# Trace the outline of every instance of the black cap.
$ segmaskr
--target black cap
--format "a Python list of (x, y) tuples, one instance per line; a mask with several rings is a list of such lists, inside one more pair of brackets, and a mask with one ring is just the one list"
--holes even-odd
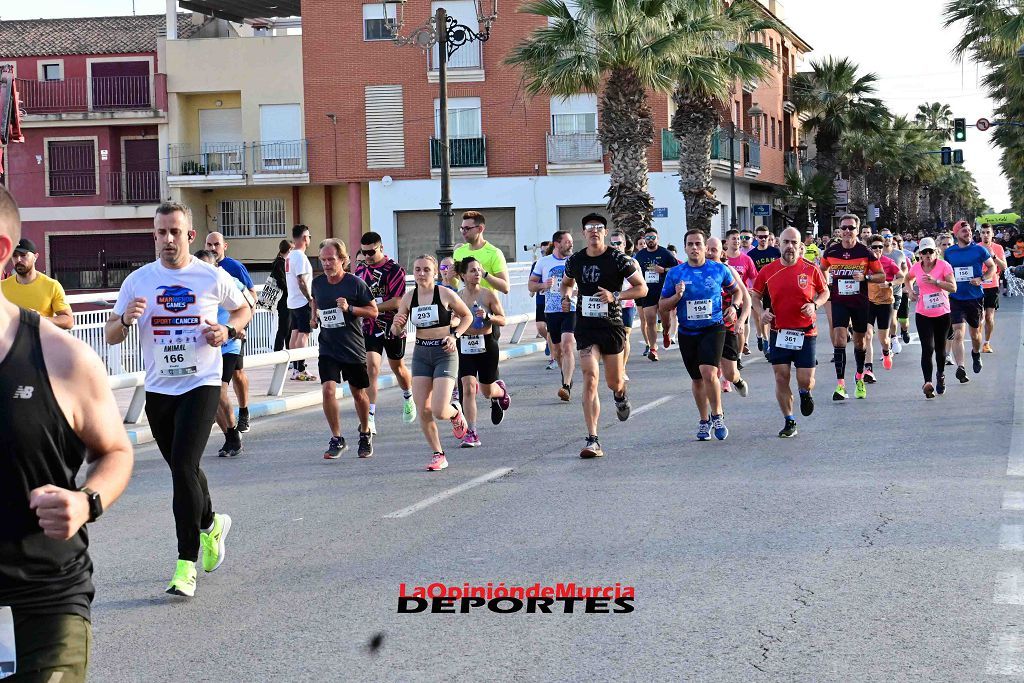
[(18, 252), (27, 252), (35, 254), (39, 253), (35, 245), (32, 241), (27, 238), (21, 238), (18, 244), (13, 251)]

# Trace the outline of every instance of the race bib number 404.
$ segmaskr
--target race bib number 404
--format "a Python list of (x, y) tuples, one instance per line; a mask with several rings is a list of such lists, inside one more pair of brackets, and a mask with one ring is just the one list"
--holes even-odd
[(461, 350), (463, 354), (470, 355), (483, 354), (486, 350), (484, 337), (481, 335), (477, 335), (473, 336), (465, 336), (460, 338)]

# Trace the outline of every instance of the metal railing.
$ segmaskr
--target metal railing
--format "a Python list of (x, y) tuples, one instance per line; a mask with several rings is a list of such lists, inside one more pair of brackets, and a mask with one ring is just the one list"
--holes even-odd
[[(728, 133), (723, 129), (718, 129), (712, 134), (711, 149), (711, 159), (729, 161)], [(678, 140), (670, 129), (662, 129), (662, 160), (667, 161), (675, 161), (679, 159), (680, 148)], [(738, 163), (744, 158), (740, 139), (733, 140), (736, 162)]]
[(65, 113), (94, 111), (137, 110), (153, 109), (152, 93), (153, 76), (140, 76), (81, 77), (47, 81), (16, 79), (22, 106), (27, 114)]
[[(450, 164), (451, 168), (470, 167), (486, 167), (486, 139), (483, 135), (478, 137), (469, 137), (449, 138)], [(441, 168), (441, 155), (442, 141), (436, 138), (431, 138), (430, 145), (431, 168)]]
[(743, 151), (743, 162), (744, 166), (752, 168), (761, 168), (761, 143), (755, 138), (750, 138), (742, 141)]
[(307, 156), (307, 140), (295, 140), (293, 141), (276, 141), (252, 142), (252, 165), (255, 173), (303, 173), (308, 171)]
[(564, 163), (575, 163), (598, 162), (603, 161), (603, 149), (598, 137), (597, 133), (584, 133), (552, 134), (548, 133), (547, 138), (547, 156), (548, 162), (553, 164)]
[[(467, 42), (458, 49), (447, 61), (447, 65), (449, 69), (482, 69), (482, 44), (479, 42)], [(429, 53), (429, 69), (435, 71), (439, 69), (437, 61), (436, 51), (439, 47), (434, 47)]]
[(794, 152), (784, 152), (784, 166), (786, 171), (799, 171), (800, 169), (798, 155)]
[(110, 204), (136, 204), (159, 203), (161, 196), (161, 180), (159, 171), (141, 171), (107, 172), (106, 177), (106, 201)]
[(225, 143), (207, 142), (197, 147), (191, 143), (173, 143), (168, 145), (168, 163), (169, 175), (186, 176), (200, 176), (225, 174), (234, 175), (244, 174), (246, 170), (246, 145), (242, 143)]

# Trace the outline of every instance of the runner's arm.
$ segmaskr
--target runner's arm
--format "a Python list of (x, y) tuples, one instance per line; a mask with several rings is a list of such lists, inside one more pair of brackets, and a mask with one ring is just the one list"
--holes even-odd
[(942, 280), (936, 282), (936, 286), (940, 287), (950, 293), (956, 293), (957, 287), (954, 274), (951, 272)]
[(546, 292), (549, 288), (546, 283), (542, 281), (541, 276), (532, 272), (528, 282), (528, 289), (531, 293)]
[(749, 316), (752, 304), (750, 292), (736, 271), (729, 265), (730, 272), (731, 270), (737, 291), (734, 295), (734, 299), (738, 294), (740, 297), (740, 310), (738, 316), (738, 320), (741, 324)]
[(469, 308), (458, 294), (445, 287), (440, 287), (442, 304), (448, 306), (454, 317), (458, 317), (459, 321), (454, 333), (459, 336), (463, 336), (473, 323), (473, 315)]
[(485, 280), (496, 290), (506, 294), (510, 293), (509, 277), (507, 267), (497, 273), (485, 273)]
[(379, 311), (377, 304), (373, 299), (370, 299), (368, 303), (360, 306), (355, 306), (350, 304), (350, 309), (353, 316), (373, 320), (377, 318)]
[(754, 314), (756, 320), (761, 320), (765, 313), (762, 297), (762, 293), (756, 290), (753, 289), (749, 290), (749, 293), (751, 301), (751, 308)]
[(983, 280), (988, 279), (993, 277), (998, 273), (997, 268), (993, 257), (991, 257), (983, 263), (983, 271), (982, 278)]
[(500, 299), (492, 292), (486, 292), (490, 295), (488, 301), (488, 318), (493, 325), (504, 326), (506, 323), (506, 317)]
[[(677, 306), (682, 297), (682, 296), (678, 291), (674, 291), (672, 295), (668, 297), (664, 297), (664, 288), (658, 304), (659, 315), (666, 316), (670, 314)], [(668, 280), (666, 280), (666, 285), (668, 285)], [(672, 287), (676, 287), (674, 283)]]
[(311, 311), (310, 320), (310, 326), (313, 330), (317, 328), (319, 324), (318, 307), (316, 303), (315, 297), (310, 300)]
[(56, 312), (50, 320), (53, 324), (62, 329), (67, 330), (71, 330), (74, 324), (74, 320), (71, 308)]
[(648, 292), (648, 286), (638, 271), (634, 271), (630, 276), (626, 278), (631, 287), (625, 290), (620, 292), (619, 300), (633, 300), (642, 298), (646, 296)]
[(411, 307), (412, 289), (404, 294), (400, 300), (396, 315), (392, 323), (391, 332), (393, 336), (401, 336), (408, 322), (408, 318)]
[(309, 280), (311, 279), (311, 275), (307, 273), (302, 273), (296, 279), (301, 293), (308, 302), (312, 303), (312, 296), (310, 292), (310, 287)]

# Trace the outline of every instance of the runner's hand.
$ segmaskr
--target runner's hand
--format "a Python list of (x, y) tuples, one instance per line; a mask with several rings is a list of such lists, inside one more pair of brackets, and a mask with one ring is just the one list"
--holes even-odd
[(311, 317), (310, 322), (310, 327), (313, 329), (317, 329), (319, 325), (318, 315), (314, 313)]
[(858, 282), (864, 281), (866, 278), (864, 273), (860, 271), (852, 273), (852, 279)]
[(47, 537), (59, 540), (70, 540), (89, 519), (89, 504), (85, 495), (77, 491), (72, 491), (48, 484), (31, 491), (29, 495), (29, 508), (35, 510), (39, 524)]
[(245, 328), (240, 330), (236, 330), (236, 339), (243, 343), (246, 339), (246, 332)]
[(570, 312), (571, 307), (571, 303), (570, 299), (568, 295), (563, 295), (561, 303), (561, 309), (563, 313)]
[(555, 277), (551, 277), (548, 282), (547, 285), (547, 290), (549, 291), (554, 290), (554, 289), (556, 285), (556, 279)]
[(666, 272), (666, 268), (656, 264), (654, 264), (653, 269), (653, 270), (659, 274), (663, 274)]
[(457, 348), (455, 338), (450, 335), (445, 337), (442, 344), (442, 348), (449, 353), (454, 353)]
[(816, 315), (816, 309), (813, 303), (809, 302), (801, 306), (801, 313), (804, 315), (813, 319)]
[(348, 302), (345, 297), (339, 297), (336, 299), (336, 303), (339, 309), (340, 309), (344, 312), (348, 312), (350, 307)]
[(145, 297), (136, 297), (129, 304), (123, 315), (124, 320), (130, 324), (135, 323), (143, 314), (147, 305), (147, 301)]
[(974, 277), (968, 282), (973, 286), (981, 286), (982, 282), (982, 278), (980, 277)]
[(607, 303), (611, 303), (614, 301), (614, 297), (611, 292), (603, 288), (599, 287), (597, 289), (597, 295), (603, 302)]
[(724, 312), (723, 310), (723, 318), (726, 323), (732, 322), (736, 317), (736, 312), (734, 307), (728, 306)]
[(761, 316), (761, 320), (762, 324), (771, 324), (775, 319), (773, 312), (769, 310), (770, 311), (764, 311)]
[(408, 315), (399, 313), (394, 316), (392, 330), (397, 329), (399, 332), (406, 327), (408, 320)]
[(206, 318), (205, 323), (209, 326), (201, 330), (207, 342), (210, 346), (217, 347), (222, 346), (228, 339), (227, 331), (225, 327), (216, 323), (210, 321)]
[(685, 282), (681, 282), (677, 283), (675, 288), (676, 296), (681, 298), (684, 294), (685, 290)]

